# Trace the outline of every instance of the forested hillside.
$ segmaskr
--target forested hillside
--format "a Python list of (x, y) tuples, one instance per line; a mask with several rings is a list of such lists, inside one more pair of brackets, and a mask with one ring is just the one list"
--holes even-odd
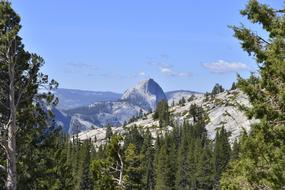
[[(14, 10), (10, 2), (1, 0), (0, 7), (0, 190), (141, 190), (180, 190), (193, 189), (209, 190), (214, 189), (237, 190), (274, 190), (285, 189), (285, 46), (285, 8), (277, 9), (254, 0), (250, 0), (241, 14), (252, 24), (257, 24), (263, 28), (264, 34), (260, 35), (243, 25), (230, 27), (239, 41), (243, 50), (255, 59), (259, 70), (246, 79), (240, 76), (228, 92), (219, 84), (215, 85), (212, 91), (198, 97), (192, 96), (168, 103), (163, 93), (159, 99), (146, 97), (141, 93), (136, 97), (138, 89), (127, 91), (126, 100), (143, 99), (142, 105), (149, 106), (145, 109), (156, 108), (150, 114), (142, 113), (120, 128), (114, 128), (107, 124), (102, 140), (95, 136), (82, 138), (78, 132), (71, 136), (64, 132), (55, 120), (52, 108), (58, 104), (58, 100), (53, 93), (58, 86), (57, 82), (40, 72), (45, 60), (38, 55), (27, 51), (20, 36), (20, 17)], [(238, 96), (244, 102), (244, 94), (249, 105), (231, 103)], [(245, 112), (248, 119), (243, 131), (241, 125), (245, 125), (241, 120), (246, 116), (237, 110)], [(145, 103), (151, 100), (151, 107)], [(240, 121), (235, 126), (233, 121)], [(148, 91), (156, 91), (156, 87)]]

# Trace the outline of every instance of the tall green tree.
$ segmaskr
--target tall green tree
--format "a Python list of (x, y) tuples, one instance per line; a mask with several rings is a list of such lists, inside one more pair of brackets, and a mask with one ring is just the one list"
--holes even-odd
[(169, 125), (170, 121), (170, 116), (168, 102), (165, 100), (163, 100), (159, 102), (155, 111), (153, 115), (154, 120), (155, 119), (158, 119), (159, 121), (159, 126), (161, 127), (165, 127)]
[(166, 190), (170, 189), (167, 185), (167, 177), (169, 169), (168, 167), (167, 169), (167, 160), (168, 162), (167, 155), (167, 150), (164, 144), (162, 147), (161, 145), (159, 152), (157, 160), (156, 171), (156, 179), (155, 190), (165, 189)]
[(137, 150), (135, 145), (131, 143), (131, 145), (130, 143), (125, 151), (125, 169), (124, 173), (125, 183), (125, 189), (128, 190), (139, 190), (143, 188), (142, 179), (142, 172), (141, 161), (141, 157)]
[(197, 105), (198, 104), (191, 104), (189, 110), (190, 117), (191, 116), (193, 117), (193, 121), (194, 123), (198, 122), (202, 122), (205, 117), (203, 116), (205, 115), (204, 111), (202, 107)]
[(241, 14), (247, 18), (251, 23), (260, 25), (265, 31), (266, 35), (256, 33), (243, 25), (241, 26), (231, 26), (234, 32), (234, 36), (240, 41), (242, 47), (247, 53), (255, 58), (258, 66), (258, 74), (252, 75), (247, 79), (239, 78), (238, 86), (249, 96), (252, 107), (247, 110), (248, 116), (260, 119), (260, 123), (256, 125), (252, 126), (250, 133), (241, 139), (239, 159), (231, 162), (229, 170), (224, 175), (221, 182), (223, 189), (281, 189), (285, 187), (285, 119), (285, 63), (284, 59), (285, 55), (285, 10), (284, 5), (281, 9), (272, 8), (271, 6), (260, 3), (256, 0), (250, 0)]
[(111, 125), (107, 125), (106, 130), (106, 138), (105, 136), (106, 140), (110, 141), (110, 140), (113, 135), (112, 126)]
[(154, 187), (155, 182), (154, 175), (154, 155), (155, 151), (152, 143), (152, 137), (150, 131), (147, 129), (146, 133), (144, 135), (144, 141), (142, 147), (141, 153), (142, 162), (141, 160), (142, 174), (142, 179), (143, 189), (146, 190), (152, 190)]
[(223, 85), (221, 85), (217, 83), (217, 85), (216, 83), (212, 90), (211, 95), (214, 96), (220, 93), (225, 91), (225, 89), (221, 86)]
[(225, 171), (229, 161), (230, 161), (231, 155), (231, 148), (228, 137), (229, 135), (227, 131), (226, 131), (223, 126), (222, 128), (218, 129), (216, 133), (216, 134), (213, 157), (214, 165), (214, 172), (215, 184), (216, 188), (219, 188), (220, 184), (219, 182), (221, 177), (221, 174)]
[(25, 126), (35, 127), (41, 125), (46, 125), (48, 111), (44, 111), (43, 104), (46, 103), (53, 103), (55, 98), (49, 93), (39, 93), (39, 87), (45, 86), (49, 91), (52, 87), (58, 85), (53, 81), (49, 84), (48, 76), (40, 73), (39, 71), (44, 62), (40, 56), (27, 52), (24, 48), (19, 32), (21, 28), (20, 22), (20, 18), (12, 8), (10, 2), (2, 0), (0, 3), (0, 81), (0, 112), (2, 116), (0, 119), (1, 135), (1, 146), (4, 150), (7, 162), (6, 166), (2, 166), (1, 168), (6, 168), (7, 172), (6, 185), (6, 190), (16, 190), (17, 186), (17, 167), (16, 136), (19, 131)]
[(181, 144), (180, 142), (177, 156), (177, 161), (176, 159), (177, 165), (176, 178), (175, 185), (176, 189), (181, 189), (181, 190), (185, 189), (185, 190), (190, 188), (190, 171), (189, 173), (190, 167), (190, 163), (189, 154), (190, 148), (189, 139), (185, 137), (190, 134), (185, 130), (183, 130), (182, 135)]
[(171, 190), (175, 189), (175, 184), (176, 158), (176, 154), (175, 143), (174, 145), (173, 140), (170, 135), (171, 134), (166, 134), (165, 138), (164, 136), (163, 144), (161, 145), (157, 159), (156, 170), (156, 180), (155, 189), (167, 189)]
[(140, 131), (139, 131), (137, 126), (135, 125), (133, 126), (131, 126), (125, 135), (124, 142), (124, 147), (122, 148), (126, 149), (127, 148), (129, 144), (134, 144), (136, 146), (136, 150), (139, 152), (140, 152), (144, 141), (144, 139)]
[[(72, 173), (72, 165), (68, 162), (67, 155), (68, 150), (69, 138), (61, 135), (57, 135), (56, 134), (55, 139), (50, 139), (56, 141), (56, 147), (52, 147), (50, 152), (52, 157), (49, 161), (52, 162), (52, 166), (50, 163), (45, 167), (44, 166), (43, 170), (47, 170), (47, 172), (43, 171), (38, 171), (41, 176), (44, 172), (45, 173), (47, 174), (43, 176), (42, 177), (41, 183), (46, 181), (47, 178), (48, 180), (46, 184), (45, 182), (45, 187), (41, 188), (43, 189), (47, 189), (58, 190), (63, 189), (70, 190), (74, 190), (74, 179)], [(24, 189), (25, 184), (20, 184), (21, 189)], [(40, 189), (39, 187), (35, 187), (33, 188), (28, 188), (31, 189)], [(45, 155), (50, 155), (46, 153)]]
[(93, 147), (91, 140), (88, 140), (84, 142), (83, 146), (84, 148), (83, 155), (82, 172), (80, 183), (80, 190), (93, 190), (93, 180), (91, 175), (91, 171), (90, 167), (91, 163), (91, 155), (92, 145)]
[(196, 179), (197, 189), (210, 190), (212, 190), (214, 186), (214, 169), (212, 159), (212, 153), (209, 147), (204, 147), (198, 157), (199, 158), (197, 164), (197, 170), (195, 175)]
[(125, 165), (122, 144), (121, 144), (123, 139), (122, 136), (118, 135), (113, 135), (110, 141), (106, 146), (105, 150), (105, 154), (104, 158), (100, 159), (96, 159), (91, 162), (91, 170), (93, 174), (93, 178), (95, 182), (95, 189), (105, 189), (109, 190), (118, 189), (124, 189), (125, 187), (124, 173)]

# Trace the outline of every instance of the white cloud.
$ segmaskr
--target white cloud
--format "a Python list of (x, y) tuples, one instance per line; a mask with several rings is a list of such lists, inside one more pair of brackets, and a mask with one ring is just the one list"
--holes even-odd
[(142, 76), (146, 76), (146, 73), (145, 72), (141, 72), (137, 75)]
[(170, 74), (174, 72), (172, 71), (171, 68), (164, 67), (160, 67), (160, 71), (161, 73)]
[(250, 70), (250, 67), (247, 65), (243, 63), (237, 62), (228, 62), (223, 60), (219, 60), (217, 61), (212, 63), (208, 63), (202, 64), (206, 69), (213, 73), (223, 74), (226, 73), (242, 71), (246, 70)]
[(193, 75), (189, 72), (180, 72), (176, 74), (179, 76), (182, 77), (190, 77)]
[(166, 64), (165, 63), (149, 61), (149, 62), (146, 63), (149, 65), (154, 66), (158, 68), (160, 72), (161, 73), (168, 76), (175, 77), (188, 77), (192, 76), (190, 72), (178, 72), (174, 70), (172, 65)]
[(161, 67), (159, 68), (161, 73), (172, 77), (188, 77), (192, 76), (190, 72), (179, 72), (175, 71), (170, 67)]

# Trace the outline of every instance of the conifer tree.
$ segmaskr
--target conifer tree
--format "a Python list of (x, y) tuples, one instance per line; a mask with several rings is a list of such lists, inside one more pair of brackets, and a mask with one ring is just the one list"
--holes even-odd
[(124, 173), (125, 177), (125, 189), (128, 190), (138, 190), (142, 189), (142, 175), (141, 160), (140, 153), (139, 155), (137, 151), (135, 145), (131, 143), (131, 145), (130, 143), (125, 151), (125, 169)]
[(111, 125), (107, 125), (106, 130), (106, 137), (105, 137), (107, 141), (108, 139), (108, 142), (111, 138), (113, 134), (112, 127)]
[(214, 171), (213, 170), (212, 153), (209, 147), (205, 147), (200, 154), (197, 165), (197, 170), (195, 175), (197, 182), (197, 189), (210, 190), (212, 190), (214, 185), (214, 174), (213, 176)]
[(156, 110), (153, 115), (153, 116), (154, 119), (158, 119), (159, 121), (159, 126), (161, 127), (165, 127), (169, 125), (170, 120), (169, 116), (170, 117), (169, 109), (167, 101), (163, 100), (159, 102), (157, 106)]
[(162, 145), (160, 148), (157, 160), (156, 171), (156, 179), (155, 190), (159, 190), (163, 189), (167, 190), (171, 189), (167, 186), (167, 177), (168, 173), (167, 162), (168, 161), (167, 156), (167, 151), (165, 145)]
[(44, 111), (44, 104), (56, 103), (51, 93), (38, 93), (39, 87), (46, 86), (48, 91), (58, 84), (54, 80), (49, 83), (48, 76), (40, 73), (39, 71), (44, 62), (40, 56), (25, 51), (19, 32), (21, 28), (20, 22), (20, 18), (12, 8), (10, 2), (2, 0), (0, 3), (0, 73), (0, 112), (2, 116), (0, 120), (0, 126), (2, 132), (0, 142), (5, 154), (7, 162), (6, 166), (1, 166), (1, 168), (6, 168), (7, 172), (6, 185), (7, 190), (17, 190), (17, 156), (16, 147), (17, 143), (16, 138), (17, 132), (27, 125), (30, 127), (48, 125), (47, 118), (49, 111)]
[(103, 190), (104, 189), (111, 190), (116, 189), (120, 189), (120, 190), (125, 188), (124, 173), (125, 166), (124, 159), (123, 151), (121, 143), (122, 143), (122, 136), (118, 135), (113, 135), (110, 141), (106, 146), (105, 151), (105, 157), (101, 159), (96, 159), (92, 161), (91, 165), (91, 169), (95, 183), (95, 189), (99, 189)]
[(230, 90), (235, 90), (237, 87), (235, 82), (233, 82)]
[(141, 160), (142, 174), (142, 179), (143, 189), (146, 190), (152, 190), (154, 187), (155, 182), (154, 175), (154, 148), (152, 144), (152, 139), (150, 131), (147, 129), (146, 133), (144, 135), (144, 141), (142, 147), (141, 153), (142, 162)]
[[(176, 189), (181, 189), (181, 190), (190, 188), (190, 171), (189, 173), (190, 167), (189, 150), (189, 141), (187, 137), (190, 134), (185, 130), (182, 131), (182, 136), (181, 143), (179, 146), (177, 158), (177, 165), (176, 178), (175, 185)], [(182, 127), (185, 128), (185, 127), (186, 126)]]
[(229, 170), (225, 173), (221, 183), (223, 189), (281, 189), (285, 187), (285, 143), (284, 139), (285, 133), (285, 92), (285, 65), (284, 61), (285, 53), (284, 49), (285, 45), (285, 31), (284, 33), (285, 14), (284, 3), (282, 9), (275, 9), (268, 5), (262, 4), (255, 0), (250, 0), (241, 14), (247, 18), (251, 23), (260, 25), (268, 35), (262, 35), (251, 30), (243, 25), (239, 27), (233, 26), (234, 35), (241, 43), (242, 48), (250, 55), (254, 57), (258, 66), (258, 74), (252, 75), (247, 79), (239, 78), (238, 86), (249, 96), (252, 107), (247, 110), (248, 116), (260, 119), (260, 123), (252, 126), (250, 133), (242, 138), (240, 142), (240, 151), (239, 158), (231, 162)]
[(198, 106), (195, 104), (191, 104), (190, 107), (189, 112), (190, 116), (194, 117), (193, 118), (193, 122), (195, 123), (199, 121), (199, 122), (203, 122), (202, 121), (204, 117), (204, 112), (203, 108)]
[(133, 126), (131, 126), (127, 133), (125, 135), (124, 143), (124, 147), (123, 147), (125, 150), (128, 146), (128, 145), (132, 143), (133, 144), (136, 146), (136, 150), (139, 152), (140, 152), (143, 144), (144, 139), (143, 138), (143, 137), (139, 131), (137, 126), (135, 125)]
[(217, 83), (217, 85), (216, 83), (212, 90), (211, 95), (214, 96), (220, 93), (225, 91), (225, 90), (221, 85)]
[(175, 189), (175, 184), (176, 158), (176, 152), (175, 145), (172, 140), (170, 135), (166, 134), (164, 138), (163, 143), (160, 148), (157, 161), (156, 170), (156, 182), (155, 189)]
[(240, 144), (236, 138), (232, 146), (231, 156), (231, 160), (234, 160), (239, 158), (240, 146)]
[(82, 172), (80, 184), (80, 190), (93, 190), (93, 180), (91, 176), (90, 166), (91, 164), (91, 153), (92, 145), (90, 140), (88, 140), (84, 142), (83, 146), (84, 152), (83, 150), (83, 155)]
[(224, 172), (227, 166), (231, 156), (231, 149), (230, 144), (228, 138), (228, 134), (226, 130), (225, 130), (223, 126), (221, 129), (217, 130), (216, 135), (214, 150), (214, 154), (213, 158), (214, 162), (214, 167), (215, 183), (215, 187), (219, 188), (219, 181), (221, 177), (222, 172)]
[[(52, 160), (54, 162), (54, 166), (51, 173), (50, 172), (50, 176), (45, 176), (46, 178), (50, 178), (49, 182), (46, 184), (46, 188), (50, 189), (59, 190), (64, 189), (69, 190), (73, 190), (74, 188), (74, 183), (72, 173), (72, 165), (68, 162), (67, 157), (68, 147), (67, 147), (69, 143), (69, 138), (59, 135), (57, 138), (57, 147), (53, 148), (55, 152), (54, 157)], [(49, 166), (44, 169), (48, 170), (51, 170), (50, 166)], [(22, 189), (23, 185), (21, 185)]]

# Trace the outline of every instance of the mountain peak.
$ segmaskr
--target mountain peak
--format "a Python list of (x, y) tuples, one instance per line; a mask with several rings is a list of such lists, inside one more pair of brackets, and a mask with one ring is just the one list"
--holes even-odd
[(127, 90), (123, 95), (121, 99), (126, 100), (147, 110), (153, 110), (155, 109), (158, 102), (162, 100), (167, 100), (166, 96), (163, 91), (159, 84), (155, 82), (152, 78), (150, 78), (139, 82), (136, 86)]

